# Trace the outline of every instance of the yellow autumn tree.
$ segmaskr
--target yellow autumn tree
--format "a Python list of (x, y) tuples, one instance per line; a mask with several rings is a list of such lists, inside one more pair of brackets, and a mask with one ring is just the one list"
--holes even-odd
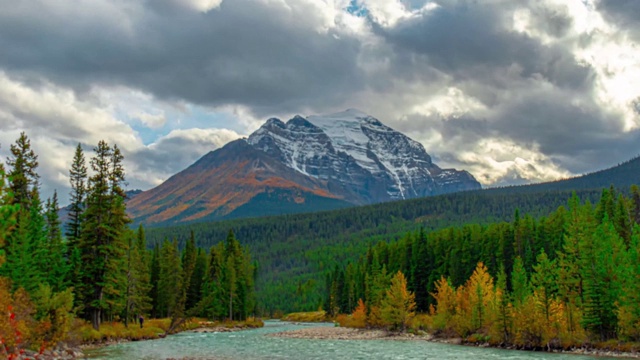
[(451, 320), (455, 313), (457, 304), (456, 301), (456, 292), (446, 278), (442, 277), (435, 283), (435, 292), (431, 294), (434, 298), (436, 302), (436, 307), (431, 307), (431, 314), (433, 317), (433, 325), (435, 330), (447, 332), (451, 330)]
[(470, 279), (462, 286), (457, 289), (456, 294), (457, 304), (456, 313), (452, 320), (453, 322), (453, 327), (459, 335), (464, 337), (477, 332), (486, 333), (492, 323), (494, 316), (495, 288), (493, 279), (488, 272), (488, 270), (482, 262), (479, 262)]
[(399, 270), (391, 280), (391, 286), (387, 291), (382, 303), (381, 313), (382, 319), (386, 325), (395, 330), (405, 330), (409, 324), (411, 320), (415, 315), (415, 295), (407, 289), (407, 282), (403, 273)]

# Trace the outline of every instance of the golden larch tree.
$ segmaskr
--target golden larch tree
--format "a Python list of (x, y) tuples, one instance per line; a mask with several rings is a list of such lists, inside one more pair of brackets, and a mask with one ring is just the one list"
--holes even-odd
[(403, 273), (399, 270), (391, 280), (391, 286), (387, 291), (382, 303), (381, 315), (385, 324), (396, 330), (405, 330), (411, 320), (415, 315), (415, 310), (416, 306), (415, 299), (415, 295), (407, 289), (407, 282)]

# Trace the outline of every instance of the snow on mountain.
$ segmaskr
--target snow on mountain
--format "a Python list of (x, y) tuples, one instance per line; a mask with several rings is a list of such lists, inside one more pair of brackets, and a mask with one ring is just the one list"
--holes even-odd
[(285, 124), (277, 118), (270, 119), (246, 140), (250, 145), (274, 157), (295, 171), (327, 182), (329, 188), (345, 198), (357, 203), (368, 203), (433, 195), (463, 190), (477, 189), (481, 186), (468, 172), (451, 169), (443, 170), (433, 163), (423, 146), (419, 143), (383, 124), (378, 120), (358, 110), (350, 109), (336, 114), (310, 116), (306, 118), (296, 116)]

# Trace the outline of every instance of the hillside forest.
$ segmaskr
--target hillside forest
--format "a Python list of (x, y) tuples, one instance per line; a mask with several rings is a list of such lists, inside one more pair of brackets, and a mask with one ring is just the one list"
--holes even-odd
[(0, 167), (0, 354), (14, 354), (16, 348), (33, 348), (54, 346), (69, 337), (74, 329), (89, 323), (96, 332), (104, 321), (122, 321), (126, 327), (144, 317), (171, 318), (170, 332), (188, 317), (198, 316), (213, 319), (245, 319), (255, 309), (254, 274), (256, 267), (247, 249), (242, 247), (232, 231), (216, 245), (205, 250), (196, 248), (196, 239), (192, 236), (180, 250), (175, 241), (166, 240), (151, 249), (147, 245), (144, 228), (130, 229), (125, 204), (123, 156), (119, 148), (100, 141), (87, 165), (82, 147), (78, 145), (69, 171), (72, 191), (68, 225), (63, 228), (59, 219), (57, 194), (43, 202), (40, 197), (38, 167), (38, 158), (24, 132), (10, 148), (11, 155), (6, 159), (7, 169)]

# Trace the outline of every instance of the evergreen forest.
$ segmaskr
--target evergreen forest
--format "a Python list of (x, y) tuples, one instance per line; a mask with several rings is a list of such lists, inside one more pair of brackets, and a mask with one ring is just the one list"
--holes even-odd
[(87, 161), (82, 147), (78, 144), (69, 171), (71, 185), (69, 218), (65, 227), (60, 222), (57, 192), (43, 202), (40, 195), (40, 179), (38, 173), (38, 159), (26, 134), (22, 133), (10, 149), (5, 168), (0, 165), (0, 310), (0, 354), (10, 354), (19, 346), (44, 348), (65, 340), (74, 329), (86, 324), (98, 331), (104, 322), (122, 322), (127, 327), (143, 318), (171, 318), (168, 333), (177, 328), (188, 318), (196, 316), (211, 319), (243, 320), (254, 313), (256, 306), (254, 280), (257, 267), (247, 248), (240, 245), (233, 232), (229, 231), (217, 245), (205, 249), (196, 247), (197, 240), (193, 234), (180, 248), (175, 240), (165, 240), (149, 248), (143, 226), (132, 230), (126, 210), (124, 185), (125, 175), (122, 153), (118, 147), (102, 141), (94, 148), (91, 158)]
[(326, 275), (324, 308), (332, 317), (341, 314), (353, 314), (348, 317), (342, 316), (341, 323), (353, 326), (379, 326), (423, 329), (453, 337), (470, 338), (476, 341), (538, 349), (567, 348), (584, 344), (612, 340), (639, 341), (640, 335), (640, 190), (634, 185), (629, 198), (612, 188), (603, 190), (600, 200), (595, 204), (581, 201), (575, 193), (568, 203), (547, 216), (536, 219), (516, 211), (513, 221), (485, 225), (471, 224), (427, 232), (423, 229), (408, 233), (396, 242), (381, 242), (369, 248), (357, 261), (335, 269)]

